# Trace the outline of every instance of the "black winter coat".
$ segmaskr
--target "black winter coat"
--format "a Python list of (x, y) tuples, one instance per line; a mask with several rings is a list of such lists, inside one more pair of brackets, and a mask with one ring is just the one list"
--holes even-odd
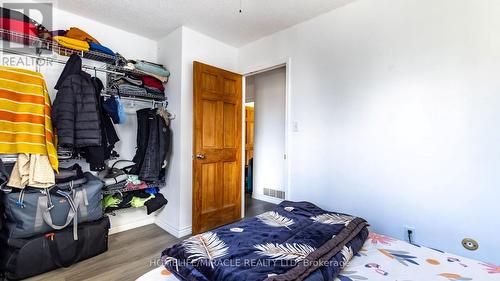
[(95, 89), (90, 75), (81, 70), (81, 58), (76, 55), (72, 55), (68, 61), (55, 87), (58, 91), (52, 107), (52, 121), (53, 125), (56, 129), (59, 145), (63, 146), (76, 147), (98, 146), (101, 145), (101, 138), (100, 121), (97, 104)]

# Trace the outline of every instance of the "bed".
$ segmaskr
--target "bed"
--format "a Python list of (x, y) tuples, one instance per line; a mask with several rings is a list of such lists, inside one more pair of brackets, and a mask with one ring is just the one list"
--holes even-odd
[[(329, 261), (345, 261), (344, 264), (330, 263), (315, 269), (309, 269), (310, 274), (297, 277), (297, 279), (310, 281), (325, 280), (345, 281), (368, 280), (426, 280), (475, 280), (479, 281), (500, 280), (500, 267), (495, 265), (464, 258), (437, 250), (419, 246), (372, 232), (367, 232), (365, 220), (338, 213), (328, 213), (309, 203), (285, 201), (271, 212), (271, 216), (281, 216), (281, 227), (268, 225), (269, 212), (262, 215), (220, 228), (207, 234), (216, 235), (228, 243), (215, 242), (220, 246), (233, 245), (235, 249), (221, 255), (219, 261), (233, 261), (240, 257), (263, 260), (275, 260), (276, 256), (263, 256), (259, 257), (248, 255), (247, 247), (262, 241), (288, 241), (292, 244), (298, 245), (307, 244), (315, 246), (313, 237), (319, 232), (327, 234), (329, 243), (346, 233), (348, 228), (355, 229), (353, 223), (359, 227), (339, 246), (344, 249), (332, 248), (335, 253), (330, 255), (322, 255)], [(248, 267), (224, 263), (214, 264), (210, 263), (202, 267), (192, 266), (194, 257), (191, 256), (188, 263), (177, 263), (189, 254), (181, 250), (190, 248), (193, 237), (164, 251), (162, 255), (162, 260), (166, 266), (155, 269), (139, 278), (139, 281), (215, 280), (295, 280), (296, 277), (290, 277), (291, 268), (283, 268), (274, 264), (270, 269), (266, 268), (267, 264), (254, 264)], [(294, 232), (294, 227), (299, 230), (295, 233), (308, 234), (300, 240)], [(312, 221), (301, 222), (301, 216)], [(262, 251), (258, 246), (251, 251), (255, 252)], [(231, 243), (231, 236), (240, 237)], [(295, 266), (301, 268), (304, 259)], [(335, 215), (331, 217), (320, 217), (324, 214)], [(283, 254), (278, 256), (280, 261), (284, 258)], [(287, 219), (293, 220), (296, 224), (291, 224)], [(269, 274), (269, 269), (277, 274)], [(171, 263), (174, 256), (176, 263)], [(238, 267), (237, 272), (231, 267)], [(320, 250), (309, 252), (316, 253)]]

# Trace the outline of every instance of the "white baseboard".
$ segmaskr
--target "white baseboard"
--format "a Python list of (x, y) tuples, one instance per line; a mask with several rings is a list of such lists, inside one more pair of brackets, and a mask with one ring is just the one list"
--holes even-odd
[(182, 237), (187, 236), (192, 234), (192, 227), (191, 225), (180, 229), (179, 232), (178, 231), (180, 237)]
[(252, 198), (274, 204), (279, 204), (283, 201), (285, 200), (269, 196), (266, 195), (253, 193), (252, 196)]
[(172, 225), (159, 217), (157, 217), (155, 223), (160, 227), (177, 238), (180, 238), (186, 236), (191, 235), (192, 231), (192, 226), (188, 226), (181, 228), (180, 229)]
[(114, 211), (115, 215), (107, 215), (110, 219), (111, 225), (110, 234), (113, 234), (155, 223), (156, 214), (147, 215), (146, 208), (144, 207), (142, 208), (131, 208)]
[[(112, 222), (112, 226), (110, 229), (109, 233), (110, 235), (125, 231), (144, 226), (155, 223), (155, 218), (156, 217), (153, 216), (146, 218), (128, 223), (115, 226), (114, 227)], [(112, 217), (110, 221), (113, 221)]]

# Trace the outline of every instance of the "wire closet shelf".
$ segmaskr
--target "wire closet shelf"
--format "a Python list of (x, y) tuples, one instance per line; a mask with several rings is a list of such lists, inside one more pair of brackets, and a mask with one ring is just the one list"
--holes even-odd
[[(73, 54), (76, 54), (84, 58), (108, 64), (111, 64), (115, 62), (116, 58), (115, 56), (91, 50), (87, 51), (81, 51), (68, 48), (61, 45), (54, 41), (32, 36), (24, 34), (10, 30), (0, 28), (0, 36), (2, 40), (15, 43), (21, 44), (25, 46), (34, 48), (36, 50), (36, 54), (40, 56), (44, 51), (50, 51), (54, 52), (63, 56), (69, 56)], [(5, 50), (7, 48), (1, 48)]]
[[(10, 30), (0, 28), (0, 38), (4, 44), (10, 42), (20, 44), (26, 47), (31, 47), (27, 52), (25, 48), (11, 48), (4, 45), (0, 47), (0, 52), (27, 57), (37, 60), (37, 66), (40, 60), (62, 64), (66, 64), (66, 60), (48, 56), (43, 56), (44, 53), (48, 54), (52, 52), (56, 53), (62, 56), (69, 56), (76, 54), (83, 58), (99, 62), (104, 63), (101, 67), (82, 64), (83, 69), (97, 71), (120, 76), (124, 76), (128, 74), (145, 75), (138, 71), (128, 69), (115, 65), (116, 57), (111, 55), (90, 50), (88, 51), (81, 51), (70, 49), (50, 40), (40, 38), (20, 33)], [(120, 93), (114, 89), (109, 89), (102, 93), (103, 96), (119, 95), (121, 99), (143, 102), (150, 102), (154, 105), (159, 105), (166, 107), (168, 103), (165, 96), (154, 95), (149, 93), (145, 94), (140, 92), (136, 93), (132, 92), (126, 94)]]

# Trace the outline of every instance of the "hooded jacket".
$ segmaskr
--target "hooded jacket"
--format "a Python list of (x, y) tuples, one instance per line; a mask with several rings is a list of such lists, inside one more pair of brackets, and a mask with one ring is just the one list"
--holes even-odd
[(100, 120), (98, 110), (96, 96), (96, 91), (89, 74), (83, 71), (81, 58), (74, 53), (69, 59), (55, 87), (58, 91), (52, 107), (52, 121), (57, 133), (59, 145), (67, 147), (78, 147), (97, 146), (101, 145), (101, 139)]

